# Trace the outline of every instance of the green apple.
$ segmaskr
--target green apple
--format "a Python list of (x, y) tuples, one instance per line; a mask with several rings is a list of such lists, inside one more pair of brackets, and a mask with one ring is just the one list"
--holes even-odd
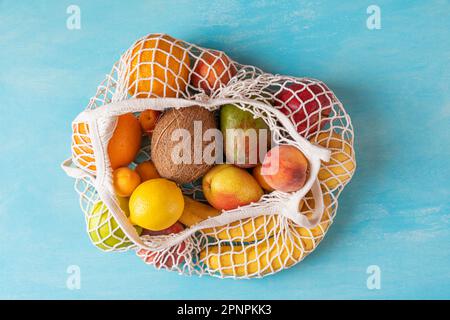
[[(98, 201), (93, 207), (89, 215), (87, 222), (89, 236), (93, 244), (103, 250), (109, 250), (129, 247), (133, 244), (124, 233), (103, 203), (104, 202)], [(119, 198), (119, 204), (127, 216), (129, 216), (128, 199), (124, 198)], [(141, 234), (143, 228), (135, 227), (138, 234)]]

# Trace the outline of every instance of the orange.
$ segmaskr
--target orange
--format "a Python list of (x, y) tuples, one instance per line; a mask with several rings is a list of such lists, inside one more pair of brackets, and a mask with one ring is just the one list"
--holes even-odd
[(112, 170), (121, 167), (128, 166), (133, 161), (140, 149), (142, 136), (141, 127), (137, 118), (133, 114), (130, 113), (119, 116), (115, 130), (109, 142), (108, 149), (108, 153)]
[(183, 46), (182, 42), (167, 35), (151, 34), (137, 42), (131, 50), (130, 60), (127, 73), (129, 77), (128, 91), (131, 96), (137, 98), (162, 97), (178, 97), (180, 92), (185, 91), (188, 80), (190, 63), (188, 51)]
[[(118, 121), (114, 132), (108, 146), (108, 153), (110, 160), (112, 170), (122, 166), (126, 166), (133, 161), (140, 148), (141, 142), (141, 128), (138, 119), (133, 114), (129, 113), (118, 117)], [(72, 129), (72, 156), (76, 164), (91, 173), (95, 174), (96, 170), (94, 152), (91, 139), (89, 136), (89, 126), (85, 123), (82, 122), (73, 124)]]
[(151, 179), (160, 178), (160, 176), (156, 169), (155, 165), (151, 161), (147, 161), (139, 164), (135, 169), (135, 170), (138, 174), (140, 177), (142, 182), (146, 181)]
[(140, 184), (141, 180), (140, 176), (134, 171), (127, 167), (122, 167), (113, 171), (113, 183), (114, 189), (117, 195), (121, 197), (129, 197), (137, 187)]
[(130, 198), (129, 204), (130, 214), (130, 221), (134, 224), (153, 231), (159, 231), (167, 228), (176, 223), (183, 213), (184, 207), (184, 199), (180, 188), (174, 182), (162, 178), (158, 179), (153, 179), (143, 182), (135, 189)]
[(152, 133), (155, 127), (157, 121), (161, 112), (154, 110), (149, 109), (142, 112), (141, 113), (139, 117), (139, 121), (143, 132), (148, 134)]
[(72, 127), (73, 134), (72, 135), (72, 157), (77, 165), (85, 169), (91, 173), (95, 173), (96, 169), (95, 162), (93, 147), (89, 135), (89, 126), (85, 123), (74, 123)]

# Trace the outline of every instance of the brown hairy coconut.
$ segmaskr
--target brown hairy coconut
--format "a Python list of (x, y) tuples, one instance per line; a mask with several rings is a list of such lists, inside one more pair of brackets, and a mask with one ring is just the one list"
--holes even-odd
[[(194, 155), (199, 153), (199, 150), (203, 151), (207, 145), (215, 142), (207, 141), (203, 141), (203, 135), (206, 130), (213, 128), (217, 128), (214, 113), (204, 108), (197, 106), (177, 109), (171, 109), (165, 112), (158, 121), (152, 134), (151, 147), (151, 158), (159, 174), (163, 177), (174, 181), (180, 184), (191, 182), (201, 177), (211, 168), (213, 164), (207, 164), (202, 161), (195, 161)], [(172, 133), (177, 129), (185, 129), (189, 134), (189, 139), (182, 138), (178, 135), (172, 138)], [(194, 137), (194, 121), (198, 121), (197, 126), (196, 137)], [(180, 163), (179, 158), (190, 160)], [(173, 152), (178, 157), (174, 160), (172, 157)], [(186, 150), (191, 152), (184, 153), (179, 150)], [(197, 153), (193, 153), (196, 145)], [(201, 130), (198, 129), (201, 122)], [(203, 160), (202, 156), (201, 158), (196, 160)]]

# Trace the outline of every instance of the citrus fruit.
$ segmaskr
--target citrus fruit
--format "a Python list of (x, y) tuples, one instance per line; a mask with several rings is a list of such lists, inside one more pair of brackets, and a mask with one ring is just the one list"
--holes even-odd
[[(106, 206), (99, 200), (93, 207), (89, 214), (87, 221), (89, 236), (94, 245), (103, 250), (109, 250), (129, 247), (133, 244), (127, 237), (118, 225), (116, 220), (112, 216)], [(138, 235), (142, 232), (142, 228), (136, 228)]]
[[(312, 228), (296, 227), (295, 230), (300, 234), (302, 243), (305, 250), (309, 251), (313, 250), (316, 245), (321, 241), (324, 235), (331, 223), (332, 219), (332, 199), (330, 194), (324, 194), (323, 197), (324, 207), (324, 211), (320, 222), (317, 226)], [(312, 209), (315, 208), (315, 202), (312, 193), (308, 192), (305, 197), (302, 201), (300, 205), (300, 212), (304, 215), (309, 219), (311, 218), (313, 214)]]
[(89, 136), (89, 126), (85, 123), (81, 122), (79, 123), (74, 123), (72, 126), (72, 157), (77, 165), (85, 169), (91, 173), (95, 173), (96, 170), (94, 154), (93, 148), (91, 140)]
[(129, 199), (130, 198), (126, 197), (117, 196), (118, 203), (120, 207), (123, 211), (128, 218), (130, 216), (129, 205)]
[(327, 132), (323, 132), (318, 135), (311, 141), (330, 150), (331, 152), (330, 161), (326, 163), (323, 163), (319, 171), (318, 176), (319, 180), (327, 185), (331, 191), (339, 185), (344, 184), (350, 179), (356, 166), (351, 145), (337, 133), (328, 131)]
[(181, 217), (184, 207), (184, 199), (181, 191), (174, 182), (161, 178), (148, 180), (142, 183), (136, 188), (130, 198), (129, 206), (130, 210), (130, 219), (133, 224), (138, 225), (146, 229), (154, 231), (159, 231), (167, 228), (174, 224)]
[(113, 170), (120, 167), (128, 166), (133, 161), (141, 146), (141, 128), (138, 119), (133, 114), (130, 113), (119, 116), (118, 119), (117, 124), (108, 146), (108, 151), (111, 167)]
[(151, 134), (152, 133), (154, 129), (159, 116), (161, 112), (154, 110), (149, 109), (142, 112), (141, 113), (139, 117), (139, 121), (143, 132), (147, 134)]
[(138, 98), (161, 97), (176, 97), (185, 90), (188, 81), (190, 60), (188, 52), (183, 46), (182, 42), (167, 35), (151, 34), (137, 42), (131, 50), (130, 59), (128, 69), (128, 91), (131, 96)]
[[(129, 198), (127, 197), (123, 197), (117, 196), (118, 203), (120, 207), (127, 217), (131, 216), (130, 215), (129, 206)], [(135, 225), (134, 226), (138, 234), (140, 235), (143, 233), (143, 229), (139, 226)], [(130, 222), (131, 224), (131, 221)]]
[(139, 174), (127, 167), (121, 167), (113, 171), (113, 183), (114, 189), (117, 195), (121, 197), (129, 197), (139, 184), (140, 184), (141, 180)]
[(136, 169), (135, 167), (135, 171), (140, 177), (142, 182), (146, 181), (151, 179), (160, 178), (160, 176), (157, 171), (155, 166), (154, 166), (153, 162), (149, 161), (145, 161), (137, 165)]

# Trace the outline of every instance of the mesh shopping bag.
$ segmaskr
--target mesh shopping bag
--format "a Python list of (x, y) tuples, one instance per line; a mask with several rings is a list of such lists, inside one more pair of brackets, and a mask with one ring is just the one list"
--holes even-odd
[[(136, 41), (119, 59), (99, 87), (85, 110), (80, 113), (72, 123), (72, 157), (61, 165), (68, 175), (75, 178), (75, 188), (79, 195), (81, 208), (85, 215), (88, 234), (93, 244), (105, 251), (134, 250), (143, 261), (157, 268), (171, 270), (184, 274), (209, 275), (219, 277), (246, 278), (262, 277), (295, 265), (316, 248), (332, 223), (336, 213), (339, 195), (352, 176), (356, 166), (353, 145), (353, 130), (350, 117), (334, 94), (323, 82), (313, 79), (269, 74), (253, 66), (243, 65), (231, 60), (224, 52), (199, 47), (163, 34), (150, 34)], [(288, 145), (299, 149), (308, 161), (308, 172), (304, 187), (292, 192), (274, 191), (265, 193), (259, 201), (229, 210), (216, 211), (191, 223), (185, 223), (185, 228), (177, 233), (155, 235), (150, 233), (141, 235), (128, 219), (128, 209), (115, 194), (112, 181), (112, 167), (108, 152), (108, 145), (116, 128), (119, 116), (130, 113), (137, 115), (149, 109), (163, 112), (196, 106), (216, 113), (225, 104), (231, 104), (264, 120), (270, 130), (273, 142), (277, 145)], [(200, 181), (178, 184), (185, 196), (185, 209), (195, 213), (208, 211)], [(148, 138), (140, 146), (139, 152), (130, 165), (131, 168), (151, 158), (151, 142)]]

